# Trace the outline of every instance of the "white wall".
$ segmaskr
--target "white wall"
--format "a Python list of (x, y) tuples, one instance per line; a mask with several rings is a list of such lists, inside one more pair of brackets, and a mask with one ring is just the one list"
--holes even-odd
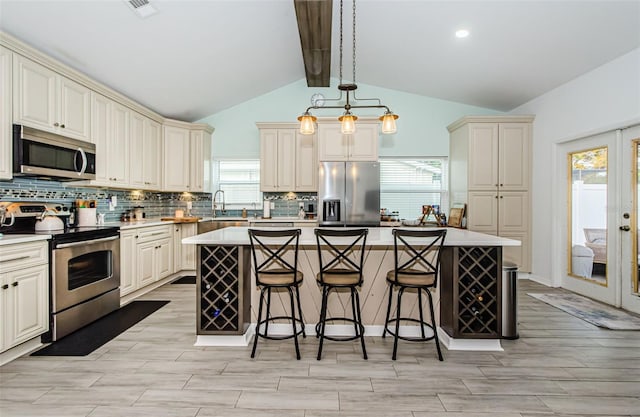
[[(461, 117), (467, 115), (480, 115), (501, 113), (494, 110), (377, 87), (359, 83), (356, 96), (364, 98), (376, 97), (400, 117), (397, 122), (398, 132), (393, 135), (380, 135), (380, 156), (447, 156), (449, 152), (449, 136), (446, 126)], [(331, 87), (323, 88), (311, 88), (307, 87), (305, 78), (202, 119), (198, 122), (207, 123), (214, 127), (212, 150), (214, 158), (259, 158), (259, 135), (255, 122), (294, 122), (310, 104), (310, 96), (318, 91), (328, 99), (339, 97), (336, 79), (331, 79)], [(312, 110), (314, 116), (321, 117), (338, 116), (344, 112), (336, 109)], [(354, 114), (361, 116), (381, 116), (381, 109), (354, 109)], [(327, 105), (336, 104), (327, 101)]]
[(552, 249), (553, 230), (566, 230), (567, 225), (560, 222), (557, 212), (565, 207), (552, 207), (554, 184), (566, 185), (566, 173), (557, 171), (557, 158), (565, 157), (555, 153), (556, 144), (637, 123), (640, 119), (640, 48), (639, 48), (548, 92), (541, 96), (511, 111), (512, 114), (535, 114), (533, 137), (533, 189), (532, 193), (533, 209), (533, 236), (532, 273), (535, 278), (553, 285), (560, 285), (560, 275), (553, 270), (558, 260)]

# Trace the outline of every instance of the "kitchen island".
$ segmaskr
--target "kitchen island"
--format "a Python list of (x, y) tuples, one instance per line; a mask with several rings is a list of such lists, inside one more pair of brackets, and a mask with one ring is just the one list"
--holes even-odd
[[(443, 250), (440, 281), (434, 297), (437, 319), (443, 342), (450, 349), (500, 350), (502, 291), (502, 246), (520, 246), (518, 241), (460, 229), (448, 228)], [(182, 243), (198, 245), (197, 286), (197, 345), (247, 344), (253, 334), (259, 298), (251, 265), (250, 244), (246, 227), (230, 227), (183, 239)], [(368, 337), (382, 335), (389, 289), (385, 274), (394, 267), (392, 228), (369, 228), (364, 267), (364, 282), (360, 291), (362, 315)], [(315, 278), (319, 268), (314, 228), (301, 228), (299, 255), (299, 269), (304, 273), (304, 281), (300, 288), (301, 305), (308, 332), (312, 332), (319, 317), (321, 294)], [(328, 316), (350, 316), (348, 294), (342, 293), (331, 299), (328, 308)], [(272, 315), (282, 315), (288, 305), (288, 294), (276, 294), (272, 304)], [(417, 294), (406, 294), (413, 297), (412, 301), (405, 300), (412, 317), (418, 317)], [(333, 334), (342, 334), (352, 331), (352, 325), (327, 326)], [(283, 322), (280, 327), (276, 324), (273, 331), (287, 332), (291, 327)], [(417, 326), (406, 326), (405, 332), (417, 331)]]

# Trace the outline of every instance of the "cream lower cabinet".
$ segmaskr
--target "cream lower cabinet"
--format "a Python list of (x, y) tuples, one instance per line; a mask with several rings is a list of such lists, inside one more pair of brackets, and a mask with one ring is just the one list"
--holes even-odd
[(452, 203), (467, 203), (467, 227), (471, 230), (515, 239), (521, 241), (522, 246), (505, 248), (503, 254), (503, 259), (518, 265), (520, 271), (530, 271), (531, 246), (530, 229), (531, 220), (529, 191), (530, 187), (530, 175), (531, 141), (533, 116), (466, 116), (447, 127), (450, 132), (450, 193), (452, 197)]
[(341, 127), (339, 122), (318, 122), (318, 157), (319, 161), (378, 161), (378, 155), (379, 129), (379, 123), (372, 121), (357, 121), (355, 134), (345, 135), (341, 133)]
[(36, 242), (3, 246), (0, 252), (0, 312), (1, 316), (0, 347), (0, 352), (4, 351), (45, 333), (49, 327), (48, 316), (49, 312), (48, 245), (46, 241)]
[(173, 228), (174, 250), (174, 272), (185, 270), (191, 271), (196, 269), (196, 245), (182, 245), (182, 239), (197, 235), (197, 223), (182, 223), (180, 224), (175, 224)]
[(172, 233), (172, 225), (161, 225), (121, 231), (120, 241), (121, 255), (121, 280), (120, 293), (121, 297), (149, 285), (174, 273), (173, 266), (174, 255)]
[(10, 93), (12, 86), (12, 61), (13, 55), (11, 51), (3, 47), (0, 47), (0, 93), (0, 131), (0, 180), (12, 180), (12, 96)]
[(86, 87), (47, 68), (23, 56), (16, 54), (14, 59), (13, 84), (13, 106), (14, 122), (32, 127), (86, 141), (90, 141), (90, 90)]

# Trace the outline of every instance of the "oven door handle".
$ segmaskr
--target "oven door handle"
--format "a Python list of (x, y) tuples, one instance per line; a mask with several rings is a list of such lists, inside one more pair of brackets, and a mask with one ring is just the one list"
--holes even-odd
[(83, 241), (70, 243), (61, 244), (57, 245), (54, 249), (60, 249), (77, 246), (86, 245), (111, 241), (119, 239), (119, 236), (112, 236), (114, 237), (110, 237), (97, 239), (87, 241)]

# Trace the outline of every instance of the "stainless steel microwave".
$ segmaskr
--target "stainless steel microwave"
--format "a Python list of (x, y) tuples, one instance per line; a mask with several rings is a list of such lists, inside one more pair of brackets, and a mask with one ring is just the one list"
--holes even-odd
[(14, 176), (33, 176), (64, 180), (73, 180), (96, 179), (95, 163), (96, 159), (96, 149), (95, 144), (66, 137), (20, 125), (13, 125), (13, 170)]

